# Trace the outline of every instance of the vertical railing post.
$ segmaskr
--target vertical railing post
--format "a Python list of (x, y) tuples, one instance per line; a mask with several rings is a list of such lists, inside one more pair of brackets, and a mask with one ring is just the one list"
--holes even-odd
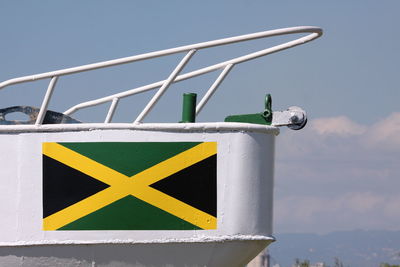
[(157, 92), (139, 115), (134, 122), (135, 124), (140, 123), (143, 119), (151, 110), (158, 101), (159, 99), (165, 92), (182, 70), (194, 54), (196, 51), (196, 49), (191, 49), (185, 56), (170, 75), (168, 78)]
[(199, 103), (196, 108), (196, 115), (198, 115), (204, 106), (212, 96), (215, 92), (219, 86), (228, 74), (234, 65), (232, 64), (230, 64), (226, 66), (225, 67), (221, 73), (209, 89)]
[(116, 108), (119, 101), (119, 98), (114, 98), (112, 101), (111, 105), (105, 120), (104, 123), (110, 123), (114, 115), (115, 111)]
[(55, 76), (53, 77), (52, 77), (47, 89), (46, 93), (44, 98), (38, 115), (36, 120), (35, 125), (37, 126), (42, 124), (46, 114), (50, 99), (53, 93), (53, 90), (57, 82), (58, 78), (59, 77)]

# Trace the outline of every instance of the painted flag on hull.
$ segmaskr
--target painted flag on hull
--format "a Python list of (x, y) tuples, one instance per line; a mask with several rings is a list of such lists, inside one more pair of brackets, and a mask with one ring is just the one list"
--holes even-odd
[(96, 142), (64, 143), (43, 143), (43, 230), (180, 230), (217, 229), (217, 142)]

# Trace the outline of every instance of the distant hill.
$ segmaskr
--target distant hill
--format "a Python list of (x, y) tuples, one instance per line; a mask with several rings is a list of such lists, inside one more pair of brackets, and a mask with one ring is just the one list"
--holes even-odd
[(346, 267), (379, 267), (379, 263), (386, 262), (392, 264), (400, 264), (400, 231), (370, 231), (357, 230), (353, 231), (333, 232), (325, 235), (309, 234), (279, 234), (275, 235), (277, 241), (269, 246), (270, 254), (272, 258), (272, 264), (277, 263), (282, 267), (288, 267), (293, 265), (295, 258), (304, 259), (308, 259), (311, 263), (324, 262), (329, 266), (333, 266), (335, 256), (339, 258)]

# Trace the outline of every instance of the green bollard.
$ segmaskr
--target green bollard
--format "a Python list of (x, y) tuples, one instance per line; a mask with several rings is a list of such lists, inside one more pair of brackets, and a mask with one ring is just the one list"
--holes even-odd
[(196, 112), (196, 102), (197, 94), (193, 93), (187, 93), (183, 94), (183, 101), (182, 118), (181, 122), (184, 123), (193, 123), (195, 122)]

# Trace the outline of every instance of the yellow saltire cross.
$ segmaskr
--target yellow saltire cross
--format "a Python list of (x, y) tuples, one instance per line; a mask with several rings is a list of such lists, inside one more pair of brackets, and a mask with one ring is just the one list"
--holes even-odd
[(68, 224), (129, 195), (133, 196), (203, 229), (217, 229), (217, 218), (153, 188), (148, 186), (211, 156), (217, 153), (217, 142), (205, 142), (178, 154), (147, 169), (130, 177), (116, 171), (57, 143), (43, 143), (43, 154), (75, 169), (100, 181), (111, 186), (64, 209), (57, 212), (45, 218), (43, 224), (43, 230), (56, 230)]

